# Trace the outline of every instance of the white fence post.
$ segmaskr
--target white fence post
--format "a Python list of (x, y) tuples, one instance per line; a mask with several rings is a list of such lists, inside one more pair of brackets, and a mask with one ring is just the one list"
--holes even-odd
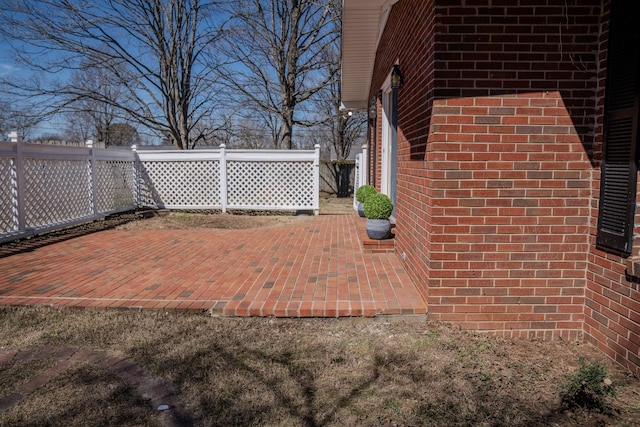
[(228, 200), (228, 185), (226, 151), (226, 144), (220, 144), (220, 163), (219, 167), (220, 173), (220, 199), (221, 209), (222, 213), (226, 213)]
[(94, 150), (93, 145), (93, 140), (87, 140), (86, 145), (89, 149), (89, 167), (90, 191), (91, 191), (90, 198), (90, 202), (92, 206), (93, 217), (98, 217), (97, 194), (97, 183), (96, 162)]
[(360, 178), (361, 160), (362, 154), (357, 154), (355, 160), (354, 186), (353, 199), (353, 207), (356, 211), (357, 209), (357, 203), (356, 194), (358, 189), (361, 184), (360, 182)]
[(10, 142), (15, 143), (16, 156), (15, 163), (15, 181), (14, 185), (15, 191), (15, 204), (14, 213), (19, 232), (24, 232), (26, 229), (26, 216), (25, 193), (25, 182), (24, 159), (22, 151), (22, 136), (16, 131), (12, 131), (9, 135)]
[(356, 170), (354, 176), (354, 191), (353, 206), (356, 211), (358, 208), (358, 203), (356, 197), (356, 193), (359, 187), (363, 185), (367, 184), (367, 166), (368, 168), (367, 146), (365, 143), (362, 147), (362, 152), (356, 156)]
[(142, 204), (141, 195), (141, 180), (142, 180), (140, 168), (141, 168), (139, 156), (137, 152), (137, 146), (138, 145), (134, 144), (130, 147), (134, 154), (134, 190), (135, 192), (134, 197), (137, 208), (141, 208)]
[(319, 204), (320, 182), (320, 177), (319, 179), (320, 171), (320, 145), (315, 143), (314, 147), (315, 151), (314, 156), (314, 165), (313, 188), (313, 195), (314, 215), (319, 215)]
[(361, 167), (362, 170), (361, 175), (361, 182), (360, 180), (361, 185), (364, 185), (368, 183), (368, 151), (367, 153), (368, 148), (367, 144), (363, 144), (362, 147), (362, 155), (361, 160), (362, 158)]

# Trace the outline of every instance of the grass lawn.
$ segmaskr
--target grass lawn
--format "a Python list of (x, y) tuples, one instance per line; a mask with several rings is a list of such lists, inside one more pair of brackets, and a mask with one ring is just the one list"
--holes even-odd
[[(547, 342), (499, 339), (429, 322), (385, 322), (361, 319), (235, 319), (173, 313), (126, 311), (62, 311), (53, 309), (0, 307), (0, 426), (163, 425), (163, 414), (133, 386), (128, 374), (117, 374), (92, 360), (90, 355), (98, 351), (131, 363), (172, 388), (181, 403), (188, 423), (207, 426), (257, 425), (262, 426), (561, 426), (640, 425), (640, 382), (606, 360), (594, 347), (576, 342)], [(606, 366), (617, 392), (611, 414), (562, 407), (558, 392), (567, 375), (577, 371), (580, 356), (589, 361), (599, 360)], [(41, 349), (37, 356), (8, 359), (7, 353)], [(42, 378), (44, 372), (52, 373), (47, 381), (25, 393), (34, 377)], [(72, 351), (85, 351), (86, 357), (67, 358)], [(12, 396), (22, 389), (22, 398), (12, 403)]]

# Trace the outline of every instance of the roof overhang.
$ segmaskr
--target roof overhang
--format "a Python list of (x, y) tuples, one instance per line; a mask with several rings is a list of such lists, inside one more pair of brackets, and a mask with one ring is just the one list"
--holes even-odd
[(391, 8), (398, 0), (343, 0), (342, 37), (342, 55), (341, 94), (342, 108), (352, 110), (362, 110), (368, 107), (368, 99), (374, 66), (376, 51)]

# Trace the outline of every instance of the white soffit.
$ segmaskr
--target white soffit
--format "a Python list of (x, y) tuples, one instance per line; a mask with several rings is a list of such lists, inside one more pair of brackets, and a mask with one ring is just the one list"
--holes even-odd
[(348, 109), (366, 109), (368, 105), (368, 97), (377, 47), (383, 29), (390, 9), (398, 0), (343, 0), (342, 43), (342, 80), (341, 87), (342, 107)]

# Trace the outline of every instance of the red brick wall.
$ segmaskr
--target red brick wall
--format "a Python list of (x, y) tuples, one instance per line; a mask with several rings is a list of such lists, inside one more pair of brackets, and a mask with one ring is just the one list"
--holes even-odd
[[(397, 60), (406, 80), (398, 95), (398, 148), (397, 253), (405, 255), (407, 268), (428, 302), (430, 319), (448, 321), (479, 330), (515, 337), (574, 338), (582, 333), (611, 357), (640, 375), (640, 287), (624, 278), (627, 264), (640, 272), (640, 227), (636, 233), (634, 256), (630, 261), (595, 250), (606, 67), (606, 44), (609, 0), (497, 0), (433, 1), (401, 0), (392, 10), (377, 53), (371, 96), (376, 96)], [(380, 118), (377, 133), (380, 147)]]
[(465, 1), (463, 7), (447, 1), (424, 2), (407, 0), (395, 4), (380, 44), (372, 88), (379, 88), (397, 59), (404, 73), (406, 85), (399, 91), (398, 117), (399, 135), (397, 234), (398, 253), (405, 254), (408, 268), (428, 298), (430, 318), (455, 322), (464, 326), (513, 336), (576, 337), (583, 327), (584, 287), (587, 265), (591, 167), (596, 69), (595, 51), (599, 32), (600, 1), (540, 1), (538, 7), (528, 0), (525, 6), (500, 6), (517, 2)]
[(590, 199), (591, 162), (597, 63), (593, 52), (597, 49), (600, 19), (600, 1), (542, 1), (536, 2), (465, 2), (466, 7), (437, 6), (440, 30), (436, 45), (436, 89), (428, 152), (433, 154), (432, 168), (446, 172), (434, 185), (440, 192), (442, 205), (433, 218), (445, 224), (442, 242), (433, 242), (431, 251), (441, 264), (441, 277), (430, 276), (429, 288), (438, 288), (439, 300), (431, 296), (430, 312), (440, 319), (455, 321), (475, 329), (490, 329), (510, 336), (574, 337), (582, 330)]
[[(640, 376), (640, 287), (637, 282), (640, 271), (638, 263), (640, 256), (640, 210), (636, 209), (636, 215), (632, 256), (626, 259), (597, 250), (595, 244), (598, 209), (600, 171), (596, 167), (593, 178), (593, 202), (591, 207), (589, 267), (586, 284), (585, 329), (586, 338), (612, 358), (629, 369), (636, 375)], [(606, 51), (607, 45), (609, 1), (604, 1), (602, 35), (599, 59), (600, 70), (598, 74), (598, 97), (595, 154), (596, 158), (601, 159), (602, 148), (604, 93), (606, 78)], [(640, 201), (640, 185), (637, 192)], [(629, 280), (631, 276), (636, 276), (633, 281)]]
[[(424, 157), (427, 141), (433, 98), (435, 63), (434, 64), (435, 32), (434, 10), (431, 1), (411, 0), (403, 0), (395, 5), (390, 15), (387, 28), (380, 42), (379, 53), (374, 71), (371, 96), (378, 96), (377, 145), (377, 154), (380, 159), (382, 111), (379, 92), (391, 72), (394, 63), (399, 59), (403, 71), (405, 84), (399, 91), (401, 114), (399, 118), (402, 122), (398, 129), (398, 162), (397, 223), (402, 229), (395, 230), (400, 246), (407, 256), (409, 271), (423, 295), (427, 298), (427, 279), (431, 272), (429, 265), (425, 258), (431, 233), (430, 224), (430, 210), (426, 207), (431, 206), (430, 177)], [(376, 185), (380, 189), (380, 160), (377, 160)], [(411, 117), (410, 121), (402, 118)]]

